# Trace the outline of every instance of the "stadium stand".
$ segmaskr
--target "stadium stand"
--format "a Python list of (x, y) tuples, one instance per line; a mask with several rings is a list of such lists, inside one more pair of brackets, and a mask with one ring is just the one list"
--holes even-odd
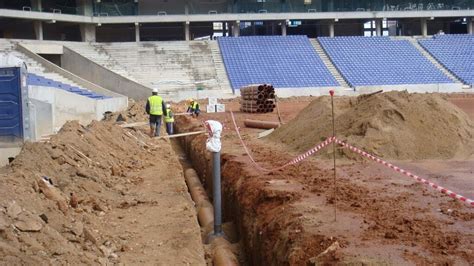
[(468, 35), (437, 35), (429, 39), (419, 40), (420, 45), (424, 47), (432, 56), (452, 73), (466, 84), (474, 85), (474, 35)]
[(227, 88), (222, 88), (218, 81), (214, 59), (211, 47), (207, 41), (195, 41), (189, 42), (171, 41), (166, 42), (124, 43), (96, 43), (92, 44), (82, 43), (72, 43), (66, 44), (67, 47), (81, 54), (90, 60), (132, 80), (136, 81), (150, 88), (158, 88), (161, 94), (172, 94), (180, 90), (196, 90), (197, 86), (210, 90), (229, 89)]
[(219, 38), (218, 41), (231, 85), (234, 90), (250, 84), (265, 83), (271, 84), (276, 88), (317, 87), (340, 86), (321, 60), (317, 55), (309, 40), (306, 36), (253, 36), (249, 37), (241, 37), (237, 38), (227, 37)]
[(44, 87), (50, 87), (60, 89), (72, 93), (76, 94), (93, 99), (106, 99), (111, 97), (103, 95), (75, 86), (73, 86), (44, 77), (40, 75), (32, 74), (34, 73), (29, 73), (28, 76), (28, 82), (27, 80), (28, 85)]
[(80, 87), (79, 85), (68, 79), (56, 73), (48, 71), (43, 65), (25, 54), (21, 52), (14, 49), (14, 43), (7, 40), (0, 40), (0, 51), (3, 51), (4, 53), (8, 53), (21, 59), (26, 63), (28, 68), (28, 72), (31, 73), (36, 74), (45, 78), (66, 84), (73, 87)]
[(408, 40), (393, 40), (388, 37), (369, 37), (352, 36), (348, 37), (337, 37), (333, 38), (325, 37), (317, 38), (329, 56), (331, 60), (340, 72), (352, 87), (361, 86), (386, 85), (419, 84), (430, 84), (455, 83), (445, 75), (425, 58)]
[(134, 81), (137, 81), (136, 78), (131, 75), (128, 70), (113, 58), (103, 49), (101, 44), (95, 43), (66, 42), (65, 46), (77, 52), (81, 55), (87, 58), (104, 67), (113, 71), (118, 74)]

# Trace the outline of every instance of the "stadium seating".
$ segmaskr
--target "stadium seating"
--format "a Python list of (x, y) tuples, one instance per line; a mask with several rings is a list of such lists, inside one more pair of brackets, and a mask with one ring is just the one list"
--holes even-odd
[(192, 41), (188, 42), (180, 41), (170, 41), (168, 42), (147, 42), (137, 43), (133, 42), (125, 43), (67, 43), (66, 46), (71, 49), (93, 61), (118, 74), (151, 88), (158, 88), (162, 95), (166, 94), (170, 95), (179, 91), (190, 90), (194, 91), (198, 87), (202, 87), (208, 90), (217, 90), (221, 89), (221, 85), (218, 81), (216, 71), (216, 64), (213, 58), (210, 42), (202, 41)]
[(47, 87), (51, 87), (64, 90), (68, 92), (77, 94), (86, 97), (94, 99), (104, 99), (111, 98), (111, 97), (92, 92), (78, 87), (73, 86), (60, 82), (50, 79), (46, 78), (42, 76), (31, 73), (30, 74), (29, 72), (27, 81), (28, 85), (37, 86)]
[(474, 35), (437, 35), (432, 38), (419, 41), (420, 45), (422, 46), (445, 67), (453, 74), (465, 83), (472, 85), (474, 84)]
[(234, 90), (250, 84), (265, 83), (271, 84), (276, 88), (313, 87), (340, 86), (331, 74), (315, 51), (310, 42), (306, 36), (250, 36), (237, 38), (229, 37), (223, 37), (218, 39), (219, 44), (229, 79)]
[(323, 37), (319, 38), (320, 43), (336, 67), (352, 87), (359, 86), (390, 85), (413, 84), (428, 84), (453, 83), (453, 81), (446, 76), (438, 69), (425, 57), (407, 40), (393, 40), (388, 37), (369, 37), (351, 36), (349, 37), (334, 37), (336, 38)]

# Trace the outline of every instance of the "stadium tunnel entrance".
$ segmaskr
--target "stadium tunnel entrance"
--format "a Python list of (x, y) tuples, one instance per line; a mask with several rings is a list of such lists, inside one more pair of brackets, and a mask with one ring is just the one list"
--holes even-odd
[(43, 26), (43, 36), (44, 40), (49, 40), (70, 41), (81, 41), (80, 27), (78, 24), (52, 21), (42, 22)]
[(8, 18), (0, 18), (0, 38), (13, 39), (36, 39), (36, 36), (34, 28), (34, 22), (31, 20), (16, 19)]
[(96, 27), (96, 38), (97, 42), (130, 42), (135, 41), (135, 26), (132, 24), (107, 24)]
[(139, 29), (140, 33), (139, 37), (140, 41), (169, 41), (184, 40), (184, 23), (148, 23), (146, 24), (141, 24)]

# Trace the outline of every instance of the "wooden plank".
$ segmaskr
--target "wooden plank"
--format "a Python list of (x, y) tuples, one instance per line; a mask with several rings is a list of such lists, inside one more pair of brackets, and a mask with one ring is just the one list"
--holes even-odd
[(125, 128), (138, 127), (148, 125), (150, 124), (147, 122), (135, 122), (133, 123), (121, 124), (120, 127)]
[(275, 103), (277, 111), (278, 117), (280, 124), (283, 124), (283, 120), (282, 120), (279, 107), (278, 99), (275, 95)]
[(189, 132), (177, 134), (172, 135), (168, 135), (156, 137), (154, 137), (160, 139), (171, 138), (182, 137), (186, 136), (202, 134), (206, 133), (208, 131), (204, 131), (205, 130), (201, 131)]
[(175, 113), (174, 116), (191, 115), (194, 113), (189, 113), (185, 112), (186, 113)]

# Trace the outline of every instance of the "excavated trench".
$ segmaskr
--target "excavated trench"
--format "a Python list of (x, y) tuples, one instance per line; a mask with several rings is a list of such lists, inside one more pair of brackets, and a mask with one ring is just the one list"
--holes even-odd
[(171, 145), (179, 159), (185, 174), (185, 178), (188, 189), (195, 204), (198, 221), (201, 226), (201, 235), (208, 261), (212, 260), (213, 265), (220, 266), (245, 265), (246, 260), (241, 248), (240, 241), (233, 221), (223, 221), (222, 228), (225, 237), (219, 237), (215, 238), (213, 235), (213, 224), (214, 220), (213, 207), (208, 195), (212, 195), (212, 190), (210, 193), (205, 190), (195, 169), (184, 148), (185, 142), (175, 139), (171, 139)]
[[(297, 200), (299, 196), (288, 191), (270, 190), (265, 188), (265, 181), (257, 177), (246, 166), (245, 162), (240, 161), (239, 156), (228, 154), (224, 150), (221, 157), (223, 222), (235, 222), (238, 240), (242, 243), (240, 247), (245, 256), (245, 264), (254, 265), (297, 265), (306, 264), (310, 254), (317, 254), (327, 247), (319, 244), (326, 241), (314, 235), (304, 236), (302, 225), (295, 221), (300, 217), (288, 210), (288, 204)], [(205, 149), (206, 135), (195, 135), (180, 138), (180, 143), (197, 173), (206, 190), (208, 195), (212, 195), (212, 155)], [(201, 125), (190, 117), (179, 117), (174, 124), (178, 132), (188, 132), (202, 130)]]

